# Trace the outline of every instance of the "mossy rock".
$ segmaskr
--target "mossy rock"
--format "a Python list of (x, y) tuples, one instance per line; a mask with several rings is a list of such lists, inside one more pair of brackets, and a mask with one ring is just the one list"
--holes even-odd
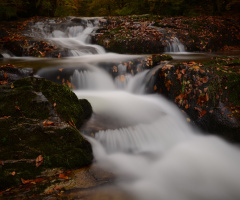
[(171, 63), (162, 66), (153, 76), (147, 84), (147, 93), (159, 93), (165, 96), (170, 100), (177, 104), (178, 107), (190, 117), (192, 122), (206, 132), (216, 134), (231, 142), (238, 143), (240, 142), (240, 93), (240, 75), (239, 70), (240, 62), (239, 58), (227, 57), (217, 57), (210, 61), (204, 63), (188, 62), (171, 64)]
[[(59, 167), (69, 169), (85, 166), (90, 164), (93, 158), (91, 146), (89, 142), (83, 138), (78, 129), (85, 119), (90, 118), (92, 111), (91, 106), (87, 100), (79, 100), (73, 92), (67, 87), (43, 79), (32, 77), (28, 77), (14, 82), (12, 84), (0, 86), (0, 178), (0, 190), (16, 185), (21, 183), (21, 178), (25, 180), (34, 178), (46, 169)], [(36, 167), (36, 159), (40, 154), (43, 158), (43, 163), (38, 167)], [(12, 172), (16, 173), (13, 177)]]

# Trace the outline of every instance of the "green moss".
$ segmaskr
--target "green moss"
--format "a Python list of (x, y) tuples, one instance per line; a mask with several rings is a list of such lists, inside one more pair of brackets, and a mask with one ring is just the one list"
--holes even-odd
[[(43, 79), (29, 77), (17, 81), (13, 83), (14, 88), (10, 85), (0, 86), (0, 151), (0, 160), (7, 163), (0, 167), (0, 182), (6, 183), (0, 185), (0, 189), (5, 189), (8, 187), (21, 183), (21, 178), (26, 179), (32, 179), (42, 171), (48, 168), (62, 167), (69, 169), (84, 166), (90, 164), (93, 158), (91, 146), (83, 137), (76, 128), (65, 123), (70, 121), (78, 126), (80, 126), (84, 119), (90, 117), (92, 112), (91, 106), (87, 100), (79, 100), (73, 92), (68, 88)], [(38, 167), (35, 166), (35, 160), (39, 155), (43, 155), (43, 163)], [(45, 126), (43, 122), (49, 119), (53, 120), (54, 126)], [(11, 174), (14, 170), (18, 175), (12, 176)], [(33, 162), (29, 163), (25, 160), (32, 160)], [(63, 120), (61, 123), (59, 117)]]

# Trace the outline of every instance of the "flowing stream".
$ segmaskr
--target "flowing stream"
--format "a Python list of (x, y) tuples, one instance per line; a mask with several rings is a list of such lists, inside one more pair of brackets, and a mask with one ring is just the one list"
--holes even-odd
[[(128, 74), (122, 76), (118, 74), (114, 78), (109, 75), (109, 63), (119, 63), (131, 59), (138, 59), (142, 56), (122, 55), (111, 53), (106, 53), (102, 47), (89, 44), (89, 34), (93, 33), (97, 25), (97, 21), (86, 19), (86, 25), (74, 26), (63, 30), (61, 29), (49, 31), (44, 24), (36, 24), (33, 31), (39, 30), (38, 37), (44, 37), (69, 50), (69, 58), (61, 59), (51, 67), (39, 70), (37, 75), (51, 79), (56, 78), (60, 66), (70, 74), (72, 84), (76, 87), (74, 91), (78, 97), (88, 99), (92, 105), (94, 113), (92, 118), (103, 120), (99, 131), (90, 130), (85, 127), (81, 130), (92, 144), (95, 160), (103, 168), (112, 172), (117, 176), (116, 185), (133, 196), (136, 200), (235, 200), (240, 199), (240, 153), (238, 148), (229, 144), (215, 136), (206, 136), (188, 124), (186, 117), (180, 112), (176, 106), (161, 96), (144, 94), (145, 82), (149, 71), (138, 72), (135, 76)], [(93, 133), (94, 137), (90, 137), (88, 133)]]

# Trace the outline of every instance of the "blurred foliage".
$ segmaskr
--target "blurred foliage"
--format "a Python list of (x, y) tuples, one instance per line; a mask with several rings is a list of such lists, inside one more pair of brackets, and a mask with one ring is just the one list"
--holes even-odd
[(239, 14), (240, 0), (203, 0), (201, 1), (197, 0), (0, 0), (0, 20), (9, 20), (21, 17), (29, 17), (38, 15), (41, 16), (55, 16), (59, 17), (66, 16), (97, 16), (120, 15), (145, 14), (155, 14), (165, 16), (188, 16), (211, 15), (220, 15), (231, 12), (234, 14)]

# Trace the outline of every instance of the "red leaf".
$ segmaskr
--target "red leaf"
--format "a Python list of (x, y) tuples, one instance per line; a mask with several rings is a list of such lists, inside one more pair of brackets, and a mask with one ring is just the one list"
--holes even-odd
[(30, 181), (32, 180), (24, 180), (22, 177), (21, 179), (22, 183), (25, 184), (32, 182)]
[(207, 112), (208, 111), (204, 110), (200, 113), (200, 118), (204, 116)]
[(20, 110), (19, 106), (15, 106), (16, 109), (20, 111)]
[(59, 178), (66, 179), (68, 179), (68, 176), (66, 176), (63, 174), (59, 174)]

